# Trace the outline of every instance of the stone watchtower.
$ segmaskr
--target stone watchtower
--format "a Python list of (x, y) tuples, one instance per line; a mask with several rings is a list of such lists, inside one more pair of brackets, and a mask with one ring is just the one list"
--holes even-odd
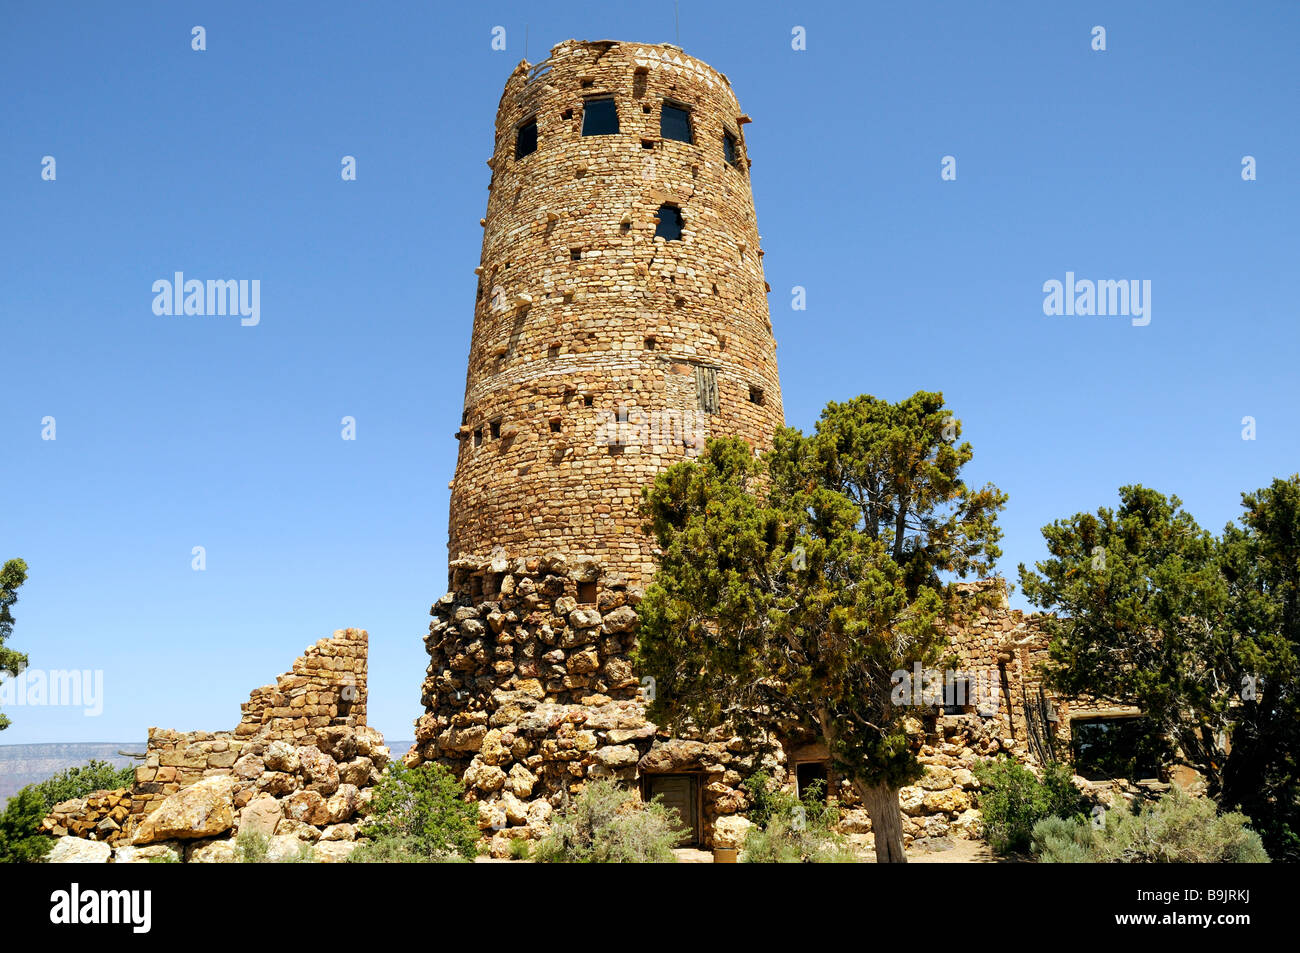
[(552, 810), (588, 777), (609, 777), (636, 784), (677, 808), (693, 842), (712, 843), (716, 820), (737, 812), (743, 801), (736, 788), (754, 760), (724, 738), (669, 739), (648, 722), (631, 663), (641, 590), (655, 572), (653, 541), (641, 532), (640, 493), (662, 469), (698, 454), (709, 436), (740, 435), (758, 451), (769, 447), (783, 414), (743, 129), (747, 122), (725, 76), (669, 45), (566, 41), (541, 64), (520, 63), (507, 82), (498, 111), (464, 406), (449, 519), (450, 591), (433, 606), (421, 716), (408, 764), (437, 759), (462, 775), (500, 854), (510, 838), (539, 836)]
[(747, 121), (725, 76), (671, 46), (568, 41), (535, 67), (522, 62), (508, 80), (497, 114), (492, 169), (457, 464), (451, 495), (449, 553), (452, 559), (503, 550), (510, 558), (554, 551), (589, 556), (638, 585), (654, 572), (650, 541), (640, 532), (639, 491), (666, 467), (700, 451), (708, 436), (739, 435), (763, 449), (784, 420), (743, 131)]

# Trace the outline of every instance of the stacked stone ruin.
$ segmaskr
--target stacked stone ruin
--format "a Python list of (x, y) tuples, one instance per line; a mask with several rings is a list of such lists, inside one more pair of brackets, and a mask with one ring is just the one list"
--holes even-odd
[(143, 862), (160, 858), (185, 862), (225, 862), (234, 859), (237, 834), (249, 831), (267, 837), (273, 857), (292, 859), (302, 843), (311, 844), (316, 860), (331, 862), (344, 860), (354, 847), (373, 790), (390, 758), (380, 733), (366, 724), (368, 634), (363, 629), (343, 629), (309, 647), (274, 684), (253, 690), (234, 731), (186, 732), (150, 728), (144, 763), (135, 769), (135, 783), (129, 788), (58, 803), (42, 823), (43, 831), (59, 838), (49, 860)]

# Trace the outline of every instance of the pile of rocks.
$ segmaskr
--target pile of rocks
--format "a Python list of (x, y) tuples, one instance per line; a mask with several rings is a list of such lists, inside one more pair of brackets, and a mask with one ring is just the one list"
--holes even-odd
[(95, 791), (85, 797), (70, 799), (54, 805), (49, 815), (43, 819), (40, 829), (42, 833), (60, 837), (70, 836), (99, 841), (112, 841), (120, 839), (123, 825), (131, 813), (132, 797), (130, 788)]

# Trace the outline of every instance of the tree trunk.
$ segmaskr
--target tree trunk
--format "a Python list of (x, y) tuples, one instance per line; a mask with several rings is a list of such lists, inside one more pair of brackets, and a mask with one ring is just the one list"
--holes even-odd
[(870, 785), (855, 781), (855, 787), (862, 799), (871, 821), (875, 844), (877, 863), (906, 863), (907, 859), (903, 847), (901, 813), (897, 788), (882, 784)]

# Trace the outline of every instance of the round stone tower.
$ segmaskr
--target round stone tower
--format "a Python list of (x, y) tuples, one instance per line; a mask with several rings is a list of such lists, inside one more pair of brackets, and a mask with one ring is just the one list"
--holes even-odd
[(470, 355), (449, 521), (449, 557), (502, 553), (513, 559), (553, 552), (588, 556), (635, 586), (653, 575), (652, 541), (641, 532), (640, 491), (659, 471), (700, 451), (707, 436), (740, 435), (760, 450), (769, 446), (783, 414), (743, 129), (747, 122), (726, 77), (672, 45), (566, 41), (539, 65), (520, 64), (509, 79), (499, 105)]

